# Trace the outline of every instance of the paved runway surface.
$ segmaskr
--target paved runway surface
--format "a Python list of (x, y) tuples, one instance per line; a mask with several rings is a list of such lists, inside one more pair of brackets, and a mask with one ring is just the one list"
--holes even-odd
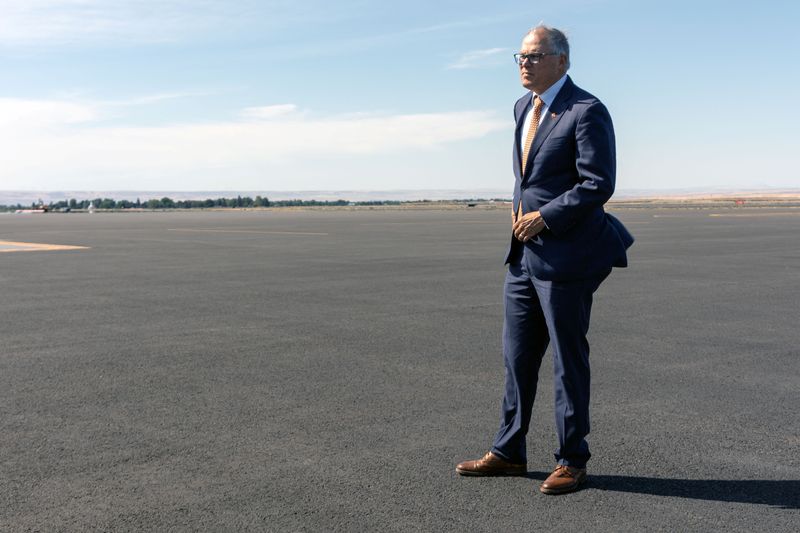
[(800, 332), (800, 210), (628, 210), (616, 212), (638, 239), (630, 253), (631, 269), (616, 270), (596, 295), (591, 333), (593, 382), (590, 483), (579, 493), (555, 497), (538, 493), (538, 485), (553, 467), (552, 372), (547, 355), (529, 439), (529, 476), (522, 478), (461, 478), (453, 472), (456, 462), (484, 454), (497, 428), (504, 369), (500, 354), (503, 257), (509, 232), (506, 210), (443, 211), (287, 211), (0, 216), (0, 240), (83, 246), (90, 249), (0, 254), (2, 299), (0, 374), (0, 530), (403, 531), (796, 531), (800, 522)]

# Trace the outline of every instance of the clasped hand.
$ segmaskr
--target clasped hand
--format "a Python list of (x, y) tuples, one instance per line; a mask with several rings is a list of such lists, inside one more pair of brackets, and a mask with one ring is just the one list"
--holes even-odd
[(515, 237), (522, 242), (526, 242), (534, 237), (542, 231), (546, 227), (543, 219), (538, 211), (533, 211), (520, 216), (512, 215), (512, 230)]

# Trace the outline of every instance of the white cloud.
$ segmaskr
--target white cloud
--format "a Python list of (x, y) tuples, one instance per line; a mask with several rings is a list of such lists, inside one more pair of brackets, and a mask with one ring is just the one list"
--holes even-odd
[(505, 58), (501, 56), (510, 50), (506, 48), (491, 48), (466, 52), (454, 62), (446, 67), (449, 69), (465, 69), (486, 68), (500, 65), (504, 62), (510, 62), (510, 58)]
[(293, 104), (282, 104), (278, 105), (245, 108), (240, 114), (241, 117), (247, 119), (262, 120), (266, 120), (291, 114), (297, 112), (297, 106)]
[(110, 100), (102, 102), (102, 106), (115, 107), (127, 107), (147, 105), (168, 100), (180, 99), (189, 97), (204, 96), (211, 94), (211, 92), (199, 91), (190, 91), (186, 92), (160, 93), (120, 100)]
[(20, 45), (110, 41), (145, 42), (164, 42), (177, 40), (189, 33), (202, 31), (215, 27), (226, 27), (225, 21), (231, 22), (245, 13), (258, 3), (249, 0), (239, 1), (235, 10), (228, 3), (214, 0), (4, 0), (0, 4), (0, 44), (11, 45)]
[[(247, 34), (258, 36), (281, 34), (291, 37), (310, 28), (346, 24), (357, 24), (361, 28), (380, 18), (385, 8), (378, 2), (359, 0), (332, 3), (321, 0), (307, 0), (301, 3), (288, 0), (161, 0), (0, 0), (0, 46), (41, 46), (110, 43), (160, 43), (179, 42), (194, 38), (206, 39)], [(484, 15), (425, 26), (390, 30), (375, 29), (375, 33), (363, 32), (325, 42), (315, 38), (312, 51), (308, 51), (301, 45), (298, 54), (305, 55), (312, 53), (317, 57), (321, 48), (358, 49), (397, 39), (416, 38), (421, 34), (439, 33), (492, 24), (518, 17), (517, 13), (505, 13), (493, 16)]]
[(292, 103), (245, 109), (238, 119), (197, 124), (174, 124), (154, 127), (114, 126), (92, 120), (102, 116), (102, 105), (56, 101), (0, 99), (0, 141), (4, 148), (0, 153), (4, 189), (105, 188), (152, 188), (157, 185), (179, 187), (190, 177), (216, 179), (222, 176), (235, 181), (238, 177), (256, 175), (275, 165), (289, 165), (300, 170), (325, 162), (392, 154), (416, 154), (438, 149), (450, 143), (478, 138), (510, 125), (490, 112), (476, 111), (412, 114), (357, 114), (321, 117), (310, 112), (300, 113)]
[(9, 98), (0, 98), (0, 137), (12, 137), (25, 131), (41, 133), (41, 132), (78, 123), (89, 122), (97, 119), (99, 115), (96, 107), (66, 101), (28, 100)]

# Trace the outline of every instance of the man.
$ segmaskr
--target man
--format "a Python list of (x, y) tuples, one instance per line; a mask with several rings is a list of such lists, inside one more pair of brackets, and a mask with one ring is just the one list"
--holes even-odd
[(566, 73), (570, 65), (568, 41), (562, 31), (539, 24), (525, 36), (519, 53), (515, 55), (523, 86), (530, 91), (517, 101), (514, 109), (516, 125), (513, 165), (516, 179), (513, 200), (511, 245), (506, 258), (505, 301), (503, 344), (506, 378), (500, 427), (490, 451), (482, 459), (460, 463), (455, 469), (462, 475), (524, 475), (527, 471), (526, 438), (536, 391), (539, 368), (547, 346), (552, 343), (554, 363), (555, 418), (559, 445), (555, 455), (557, 466), (539, 489), (545, 494), (560, 494), (576, 490), (586, 481), (586, 464), (590, 456), (588, 445), (590, 374), (587, 335), (593, 294), (614, 266), (627, 266), (626, 250), (634, 239), (617, 219), (605, 213), (603, 207), (615, 189), (615, 144), (613, 126), (607, 110), (598, 99), (575, 85)]

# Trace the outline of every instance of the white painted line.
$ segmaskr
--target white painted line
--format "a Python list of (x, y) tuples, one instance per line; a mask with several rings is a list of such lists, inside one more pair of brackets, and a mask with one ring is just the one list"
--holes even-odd
[(89, 247), (82, 246), (62, 245), (58, 245), (42, 243), (16, 242), (17, 241), (0, 241), (0, 253), (7, 252), (45, 251), (72, 250), (78, 250), (89, 249)]

